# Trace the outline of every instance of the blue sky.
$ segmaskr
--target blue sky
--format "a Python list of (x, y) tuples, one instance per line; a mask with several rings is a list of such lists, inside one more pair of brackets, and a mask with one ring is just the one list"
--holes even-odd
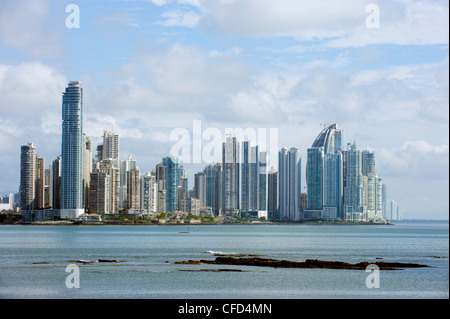
[[(174, 143), (169, 134), (178, 127), (192, 131), (193, 120), (201, 120), (202, 128), (216, 128), (223, 133), (226, 128), (278, 128), (278, 147), (298, 147), (303, 155), (303, 171), (306, 164), (306, 151), (322, 128), (321, 123), (337, 123), (344, 131), (344, 143), (355, 141), (363, 149), (372, 149), (376, 152), (377, 171), (387, 185), (389, 199), (398, 201), (406, 218), (448, 218), (448, 162), (449, 150), (448, 129), (449, 117), (448, 30), (449, 24), (448, 1), (374, 0), (309, 1), (237, 0), (58, 1), (54, 0), (18, 1), (7, 0), (0, 3), (0, 162), (5, 169), (0, 180), (0, 194), (18, 191), (20, 146), (32, 140), (47, 166), (60, 154), (61, 93), (69, 80), (81, 80), (85, 91), (84, 106), (84, 130), (97, 146), (104, 130), (113, 130), (120, 135), (120, 157), (125, 160), (131, 153), (143, 172), (149, 171), (167, 155)], [(68, 4), (77, 4), (80, 11), (80, 28), (67, 28), (65, 24)], [(380, 28), (368, 28), (365, 21), (370, 14), (366, 9), (372, 3), (379, 7)], [(185, 165), (190, 175), (199, 170), (207, 163)]]

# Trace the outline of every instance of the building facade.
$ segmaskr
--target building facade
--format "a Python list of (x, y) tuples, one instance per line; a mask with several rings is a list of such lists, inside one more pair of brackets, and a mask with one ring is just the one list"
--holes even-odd
[(301, 154), (299, 150), (293, 147), (289, 150), (282, 148), (279, 154), (279, 215), (281, 220), (302, 220), (303, 218), (301, 208)]
[(164, 158), (162, 163), (165, 168), (165, 196), (166, 208), (165, 208), (167, 212), (172, 212), (177, 210), (177, 198), (178, 176), (178, 158), (173, 156)]
[(82, 124), (83, 102), (83, 90), (79, 81), (71, 81), (66, 88), (62, 98), (62, 134), (61, 159), (62, 163), (61, 176), (61, 218), (77, 218), (80, 214), (84, 213), (83, 196), (83, 181), (82, 177), (83, 169), (83, 156), (82, 158), (83, 138), (82, 134), (83, 128)]
[(223, 167), (222, 188), (222, 198), (223, 202), (222, 207), (222, 213), (229, 214), (237, 213), (240, 208), (239, 203), (240, 185), (240, 176), (239, 168), (240, 170), (239, 159), (239, 144), (237, 141), (236, 137), (227, 136), (225, 141), (222, 146), (222, 163)]

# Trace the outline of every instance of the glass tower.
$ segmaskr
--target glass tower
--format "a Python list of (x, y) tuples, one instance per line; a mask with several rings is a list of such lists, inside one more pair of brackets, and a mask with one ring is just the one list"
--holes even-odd
[(178, 157), (164, 157), (163, 160), (163, 165), (166, 169), (165, 170), (165, 186), (166, 194), (165, 192), (166, 211), (169, 212), (176, 211), (177, 209), (178, 173)]
[(279, 153), (279, 211), (280, 219), (295, 220), (300, 220), (301, 206), (301, 152), (296, 148), (292, 148), (288, 150), (283, 147)]
[(307, 191), (307, 203), (308, 210), (314, 211), (314, 215), (306, 214), (312, 218), (336, 219), (341, 217), (343, 193), (343, 158), (341, 150), (342, 140), (342, 132), (337, 126), (337, 124), (332, 124), (324, 128), (307, 151), (307, 164), (306, 169)]
[(61, 218), (75, 218), (84, 213), (83, 204), (83, 181), (82, 177), (83, 165), (82, 151), (83, 147), (82, 122), (82, 110), (83, 90), (79, 81), (71, 81), (66, 88), (62, 98), (62, 148), (61, 156), (62, 160), (61, 179)]

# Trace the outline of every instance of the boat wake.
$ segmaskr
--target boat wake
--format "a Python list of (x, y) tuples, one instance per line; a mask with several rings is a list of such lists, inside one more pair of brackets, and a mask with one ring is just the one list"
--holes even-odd
[(215, 256), (241, 256), (243, 255), (237, 252), (226, 252), (214, 251), (208, 250), (207, 253), (209, 253)]

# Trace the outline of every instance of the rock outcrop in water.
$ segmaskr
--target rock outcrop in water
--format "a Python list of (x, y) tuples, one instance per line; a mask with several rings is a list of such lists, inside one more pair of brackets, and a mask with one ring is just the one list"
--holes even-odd
[(303, 262), (262, 258), (255, 257), (247, 258), (223, 257), (216, 257), (216, 260), (201, 260), (197, 261), (193, 260), (177, 262), (174, 264), (216, 264), (225, 265), (248, 266), (258, 266), (280, 268), (311, 268), (334, 269), (366, 269), (368, 265), (376, 265), (383, 270), (393, 270), (407, 268), (426, 267), (430, 266), (411, 263), (389, 262), (375, 262), (371, 263), (367, 262), (362, 262), (354, 264), (340, 261), (325, 261), (314, 259), (308, 259)]

